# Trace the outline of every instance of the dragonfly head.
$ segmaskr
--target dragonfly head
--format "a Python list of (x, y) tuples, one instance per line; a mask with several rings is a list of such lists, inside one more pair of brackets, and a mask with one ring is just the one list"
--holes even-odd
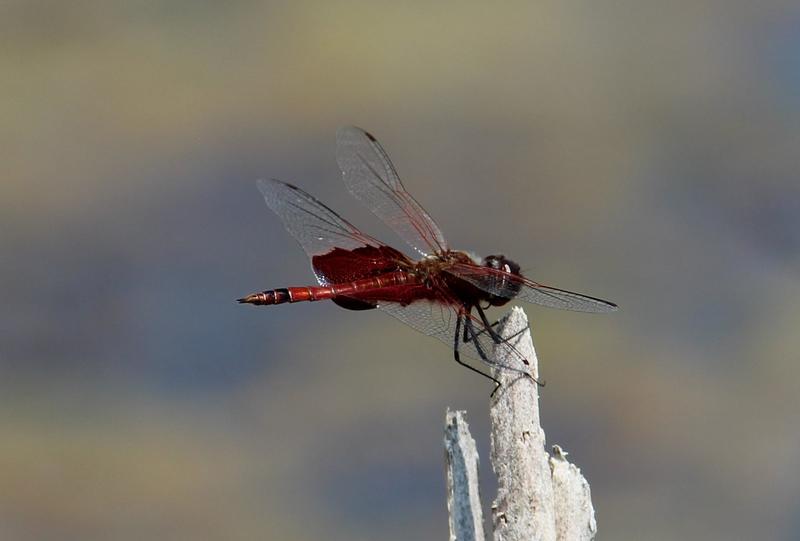
[[(496, 306), (502, 306), (519, 293), (522, 284), (501, 275), (495, 277), (496, 282), (493, 289), (498, 292), (502, 292), (504, 295), (490, 295), (488, 300), (491, 305)], [(482, 262), (483, 266), (501, 271), (516, 276), (520, 276), (520, 266), (515, 262), (502, 255), (491, 255), (485, 257)]]
[(506, 272), (511, 274), (518, 275), (520, 271), (520, 266), (515, 262), (502, 255), (492, 255), (484, 257), (482, 265), (487, 267)]

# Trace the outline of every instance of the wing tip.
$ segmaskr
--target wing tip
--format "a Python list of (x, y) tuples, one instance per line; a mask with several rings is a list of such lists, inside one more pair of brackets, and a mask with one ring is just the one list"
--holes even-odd
[(271, 188), (276, 187), (283, 187), (288, 188), (294, 191), (303, 191), (294, 184), (277, 179), (273, 178), (258, 178), (256, 182), (257, 187), (262, 194), (266, 195)]
[(619, 307), (616, 303), (595, 297), (587, 296), (589, 295), (577, 294), (585, 300), (590, 300), (592, 304), (587, 306), (585, 305), (574, 308), (565, 307), (565, 309), (581, 312), (590, 313), (610, 313), (618, 311)]
[(603, 301), (605, 304), (603, 312), (615, 312), (619, 310), (619, 306), (615, 303), (608, 301)]
[(616, 303), (596, 297), (540, 284), (538, 288), (542, 288), (566, 294), (570, 297), (582, 301), (582, 304), (576, 307), (563, 306), (563, 309), (581, 312), (594, 313), (608, 313), (618, 311), (619, 307)]
[(337, 140), (345, 140), (354, 137), (364, 136), (373, 142), (377, 142), (376, 137), (368, 131), (360, 127), (353, 125), (346, 125), (338, 128), (336, 134)]

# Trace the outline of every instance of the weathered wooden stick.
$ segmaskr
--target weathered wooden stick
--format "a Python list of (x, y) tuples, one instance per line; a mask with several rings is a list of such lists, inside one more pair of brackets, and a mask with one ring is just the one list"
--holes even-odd
[(597, 531), (589, 484), (582, 475), (579, 468), (566, 460), (567, 452), (563, 451), (560, 446), (554, 445), (550, 465), (552, 473), (556, 524), (556, 539), (561, 540), (589, 540), (593, 538)]
[(445, 437), (445, 455), (447, 474), (447, 503), (449, 514), (450, 541), (484, 541), (484, 536), (482, 510), (479, 494), (478, 471), (478, 455), (474, 439), (470, 434), (464, 411), (452, 411), (448, 410), (446, 414)]
[(548, 454), (545, 449), (545, 436), (540, 424), (538, 383), (532, 378), (538, 378), (538, 362), (531, 338), (525, 313), (516, 306), (502, 321), (499, 333), (520, 355), (513, 355), (507, 347), (495, 347), (494, 360), (502, 367), (494, 370), (494, 376), (502, 383), (490, 406), (491, 434), (491, 464), (498, 478), (498, 494), (492, 506), (495, 541), (556, 540), (554, 498)]
[[(545, 436), (540, 424), (538, 397), (538, 363), (525, 314), (520, 308), (514, 308), (501, 322), (499, 333), (507, 342), (494, 349), (494, 360), (500, 368), (494, 370), (494, 375), (501, 383), (490, 406), (491, 432), (491, 462), (498, 479), (498, 494), (492, 506), (492, 518), (495, 541), (554, 541), (591, 540), (597, 532), (589, 485), (578, 468), (566, 460), (566, 452), (554, 445), (552, 458), (545, 450)], [(464, 433), (457, 438), (468, 443), (474, 451), (474, 442), (460, 413), (447, 412), (446, 447), (448, 451), (448, 507), (450, 511), (451, 540), (473, 539), (453, 529), (463, 516), (472, 517), (473, 531), (484, 535), (474, 518), (480, 516), (477, 481), (468, 483), (467, 461), (451, 459), (450, 431)], [(463, 500), (469, 511), (456, 508), (453, 485), (459, 484), (458, 479), (469, 488), (469, 497)], [(475, 469), (473, 475), (477, 475), (477, 453), (474, 458)]]
[(588, 482), (582, 476), (579, 469), (566, 460), (566, 454), (556, 445), (552, 459), (545, 450), (545, 435), (540, 423), (538, 386), (534, 378), (539, 379), (538, 361), (529, 331), (527, 318), (521, 308), (514, 308), (502, 321), (500, 335), (511, 343), (519, 355), (513, 355), (509, 347), (497, 346), (494, 353), (497, 364), (506, 368), (494, 370), (494, 375), (502, 383), (490, 408), (491, 429), (491, 462), (498, 479), (498, 494), (492, 507), (495, 541), (561, 540), (591, 540), (596, 532), (596, 526)]

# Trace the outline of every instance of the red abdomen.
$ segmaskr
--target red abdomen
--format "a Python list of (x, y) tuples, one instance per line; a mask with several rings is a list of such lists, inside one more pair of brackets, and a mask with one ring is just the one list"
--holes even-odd
[(333, 284), (325, 286), (303, 286), (273, 289), (249, 295), (239, 300), (239, 302), (257, 305), (267, 305), (331, 299), (347, 309), (361, 309), (374, 308), (380, 300), (407, 304), (417, 299), (424, 298), (429, 289), (419, 282), (415, 275), (402, 271), (398, 271), (341, 284)]

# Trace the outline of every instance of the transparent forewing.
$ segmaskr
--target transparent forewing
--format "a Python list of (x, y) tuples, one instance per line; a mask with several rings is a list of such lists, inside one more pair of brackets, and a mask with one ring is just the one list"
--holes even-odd
[(295, 186), (278, 180), (258, 180), (257, 185), (270, 209), (280, 217), (289, 233), (294, 237), (310, 257), (327, 253), (336, 248), (351, 250), (365, 246), (383, 246), (380, 242), (362, 233), (354, 226), (342, 218), (332, 210), (309, 194)]
[(491, 366), (502, 366), (495, 361), (492, 353), (495, 348), (499, 348), (496, 358), (505, 359), (515, 357), (520, 360), (521, 356), (514, 346), (514, 339), (496, 344), (480, 319), (472, 315), (461, 312), (462, 322), (458, 322), (459, 312), (456, 306), (426, 300), (415, 302), (405, 306), (398, 303), (381, 301), (378, 307), (421, 333), (441, 340), (452, 350), (455, 345), (455, 336), (457, 325), (459, 329), (459, 351), (462, 355), (479, 360)]
[(407, 192), (389, 158), (385, 151), (373, 136), (359, 127), (341, 127), (337, 133), (337, 162), (343, 174), (344, 182), (351, 193), (391, 228), (408, 244), (423, 256), (446, 251), (447, 245), (439, 227), (415, 199)]
[(554, 308), (576, 311), (602, 313), (616, 310), (617, 306), (611, 302), (581, 294), (536, 283), (521, 276), (492, 268), (460, 264), (454, 264), (445, 271), (466, 281), (485, 292), (501, 297), (519, 299), (527, 302)]

